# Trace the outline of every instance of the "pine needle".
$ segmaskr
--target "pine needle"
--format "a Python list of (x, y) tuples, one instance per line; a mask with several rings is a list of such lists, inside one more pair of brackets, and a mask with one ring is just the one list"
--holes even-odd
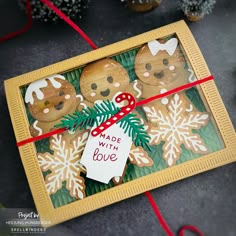
[[(54, 127), (61, 128), (65, 128), (69, 130), (74, 131), (78, 129), (86, 129), (95, 125), (97, 126), (105, 121), (120, 111), (120, 108), (116, 107), (114, 103), (110, 101), (104, 101), (99, 104), (95, 104), (93, 108), (87, 107), (89, 108), (83, 108), (80, 112), (76, 110), (73, 114), (69, 114), (66, 116), (64, 116), (60, 123)], [(124, 133), (128, 134), (128, 136), (132, 138), (132, 140), (136, 146), (140, 146), (150, 151), (151, 150), (149, 144), (150, 137), (146, 131), (144, 126), (141, 122), (139, 118), (134, 114), (130, 113), (116, 123), (124, 130)]]

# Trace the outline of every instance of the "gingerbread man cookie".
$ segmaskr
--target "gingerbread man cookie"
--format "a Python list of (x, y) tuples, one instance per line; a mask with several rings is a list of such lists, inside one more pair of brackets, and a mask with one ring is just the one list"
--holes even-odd
[(128, 92), (132, 94), (137, 98), (140, 98), (142, 93), (142, 88), (137, 83), (137, 81), (130, 83), (128, 74), (126, 70), (117, 62), (115, 60), (106, 58), (95, 62), (88, 65), (84, 68), (80, 78), (80, 87), (82, 96), (92, 105), (95, 101), (100, 100), (112, 100), (115, 94), (119, 92)]
[[(190, 69), (186, 70), (185, 68), (186, 62), (183, 54), (178, 46), (178, 40), (175, 38), (173, 38), (164, 43), (161, 41), (154, 40), (149, 42), (140, 48), (135, 58), (135, 72), (143, 86), (143, 90), (142, 97), (147, 98), (167, 91), (192, 81), (193, 79), (193, 71)], [(168, 98), (163, 98), (161, 101), (162, 104), (167, 105), (168, 103)]]
[(77, 106), (81, 99), (76, 97), (76, 92), (73, 86), (66, 80), (64, 76), (60, 75), (54, 75), (47, 78), (42, 79), (31, 83), (28, 87), (26, 91), (25, 97), (25, 101), (28, 106), (30, 114), (36, 119), (30, 127), (31, 135), (33, 136), (37, 136), (50, 131), (54, 126), (54, 125), (59, 123), (61, 118), (66, 115), (75, 111)]
[[(167, 91), (193, 81), (195, 79), (193, 71), (190, 69), (186, 70), (185, 68), (186, 62), (183, 54), (178, 46), (178, 41), (175, 37), (166, 42), (154, 40), (149, 42), (139, 49), (135, 59), (135, 71), (142, 85), (143, 90), (142, 95), (143, 98), (146, 98), (167, 92)], [(157, 100), (148, 105), (153, 105), (156, 109), (165, 109), (169, 102), (170, 97), (165, 97), (160, 100)], [(192, 112), (195, 108), (184, 94), (182, 91), (183, 96), (185, 96), (184, 100), (187, 104), (186, 107), (186, 111)]]
[[(111, 100), (115, 103), (114, 98), (120, 93), (124, 92), (128, 92), (132, 94), (137, 99), (141, 98), (142, 92), (142, 87), (137, 80), (131, 83), (127, 72), (118, 62), (112, 59), (103, 59), (88, 65), (84, 68), (80, 78), (80, 87), (82, 95), (89, 106), (91, 106), (95, 103), (102, 100)], [(151, 166), (153, 163), (151, 159), (148, 156), (147, 152), (141, 147), (135, 147), (133, 144), (129, 155), (129, 159), (130, 163), (134, 164), (140, 167), (147, 166)], [(115, 185), (120, 184), (125, 173), (126, 167), (121, 177), (114, 177), (112, 180)], [(123, 105), (117, 103), (117, 106)], [(138, 118), (140, 116), (137, 114)]]

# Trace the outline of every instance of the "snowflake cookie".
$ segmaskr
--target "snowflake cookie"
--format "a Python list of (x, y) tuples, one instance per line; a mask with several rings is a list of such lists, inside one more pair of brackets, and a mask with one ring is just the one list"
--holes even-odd
[(52, 172), (48, 174), (45, 179), (47, 192), (49, 193), (49, 195), (56, 193), (58, 190), (62, 188), (62, 183), (66, 180), (66, 187), (69, 191), (71, 197), (75, 197), (77, 199), (83, 199), (85, 196), (85, 187), (84, 178), (80, 176), (81, 172), (85, 173), (85, 169), (80, 163), (81, 155), (84, 149), (88, 137), (89, 131), (84, 131), (75, 136), (69, 143), (65, 136), (61, 135), (53, 135), (50, 139), (50, 149), (55, 153), (51, 154), (49, 152), (43, 153), (38, 153), (38, 160), (40, 168), (44, 172), (48, 171)]
[(149, 120), (157, 126), (150, 126), (148, 132), (151, 138), (150, 144), (154, 145), (154, 144), (158, 145), (163, 141), (165, 142), (162, 148), (163, 150), (163, 158), (166, 162), (168, 166), (173, 166), (180, 157), (182, 150), (181, 145), (183, 144), (185, 148), (195, 153), (206, 154), (208, 150), (204, 142), (199, 135), (193, 132), (192, 130), (197, 130), (206, 125), (209, 119), (209, 115), (206, 113), (196, 111), (190, 112), (186, 112), (187, 108), (186, 107), (185, 97), (181, 94), (174, 94), (171, 99), (165, 110), (163, 107), (158, 110), (152, 106), (145, 106), (144, 109), (146, 113)]

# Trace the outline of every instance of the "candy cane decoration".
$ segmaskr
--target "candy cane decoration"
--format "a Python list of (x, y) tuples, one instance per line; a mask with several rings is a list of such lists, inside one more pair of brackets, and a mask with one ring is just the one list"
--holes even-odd
[(116, 102), (119, 103), (124, 102), (122, 101), (127, 100), (129, 104), (123, 107), (122, 107), (120, 111), (111, 117), (106, 121), (101, 124), (97, 127), (91, 132), (92, 136), (96, 136), (98, 135), (107, 129), (115, 123), (116, 123), (133, 110), (135, 110), (134, 109), (136, 105), (136, 101), (132, 94), (126, 93), (120, 93), (115, 99)]

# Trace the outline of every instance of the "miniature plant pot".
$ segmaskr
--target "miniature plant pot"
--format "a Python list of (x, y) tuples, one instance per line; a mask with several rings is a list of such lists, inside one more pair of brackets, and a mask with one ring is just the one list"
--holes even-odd
[(190, 21), (195, 22), (200, 20), (205, 16), (201, 15), (193, 15), (190, 13), (186, 15), (187, 19)]
[(144, 3), (140, 3), (140, 1), (136, 0), (128, 0), (127, 4), (130, 9), (137, 12), (144, 12), (152, 10), (156, 8), (160, 5), (161, 1), (162, 0), (147, 0), (142, 2)]

